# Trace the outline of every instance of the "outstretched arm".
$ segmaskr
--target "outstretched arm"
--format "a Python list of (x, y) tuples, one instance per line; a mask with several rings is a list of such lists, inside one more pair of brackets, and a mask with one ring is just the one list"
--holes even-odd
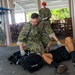
[(52, 33), (48, 36), (54, 39), (57, 43), (60, 48), (62, 45), (58, 38), (56, 37), (54, 33)]
[(62, 45), (62, 44), (56, 36), (53, 36), (53, 37), (57, 43), (60, 48)]

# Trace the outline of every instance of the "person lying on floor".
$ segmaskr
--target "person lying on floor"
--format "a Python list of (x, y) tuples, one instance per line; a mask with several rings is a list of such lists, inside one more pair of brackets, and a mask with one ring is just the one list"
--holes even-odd
[[(71, 38), (70, 37), (66, 37), (65, 40), (65, 44), (60, 47), (56, 49), (43, 54), (42, 55), (42, 56), (46, 63), (55, 67), (56, 69), (57, 67), (57, 72), (60, 73), (61, 73), (67, 69), (66, 65), (62, 66), (64, 65), (59, 65), (59, 62), (64, 61), (66, 61), (72, 58), (72, 63), (75, 67), (75, 52), (73, 43)], [(48, 46), (49, 46), (48, 49), (50, 47), (50, 43)], [(63, 68), (62, 69), (62, 67), (63, 67)]]

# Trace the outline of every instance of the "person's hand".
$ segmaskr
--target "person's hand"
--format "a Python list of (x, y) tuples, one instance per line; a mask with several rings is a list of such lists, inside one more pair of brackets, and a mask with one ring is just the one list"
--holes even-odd
[(25, 51), (24, 50), (20, 50), (21, 57), (22, 56), (26, 55), (25, 54)]
[(27, 55), (27, 57), (30, 53), (30, 50), (20, 50), (21, 56)]
[(61, 47), (62, 45), (60, 41), (57, 41), (58, 46)]
[(48, 17), (45, 17), (45, 19), (48, 19)]
[(41, 20), (45, 20), (49, 18), (47, 17), (46, 17)]
[(49, 47), (46, 47), (45, 50), (46, 53), (50, 52), (49, 51)]

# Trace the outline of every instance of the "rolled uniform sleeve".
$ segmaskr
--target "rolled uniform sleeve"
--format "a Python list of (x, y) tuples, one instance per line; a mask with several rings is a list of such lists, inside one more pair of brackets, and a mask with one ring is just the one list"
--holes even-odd
[(50, 34), (49, 35), (50, 39), (51, 38), (55, 36), (55, 35), (56, 34), (52, 33)]
[(30, 29), (30, 24), (28, 23), (26, 23), (23, 27), (19, 35), (17, 43), (19, 45), (21, 45), (25, 44), (25, 40), (24, 40), (27, 36), (28, 33)]
[(19, 45), (23, 45), (23, 42), (21, 42), (17, 41), (18, 46)]

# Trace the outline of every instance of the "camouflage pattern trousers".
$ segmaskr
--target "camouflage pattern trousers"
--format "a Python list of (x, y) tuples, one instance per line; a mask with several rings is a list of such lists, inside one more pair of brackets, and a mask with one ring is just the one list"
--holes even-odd
[(27, 49), (31, 51), (32, 52), (38, 53), (42, 54), (45, 53), (45, 50), (43, 45), (42, 42), (38, 41), (35, 42), (31, 41), (27, 41), (26, 46), (27, 44)]

